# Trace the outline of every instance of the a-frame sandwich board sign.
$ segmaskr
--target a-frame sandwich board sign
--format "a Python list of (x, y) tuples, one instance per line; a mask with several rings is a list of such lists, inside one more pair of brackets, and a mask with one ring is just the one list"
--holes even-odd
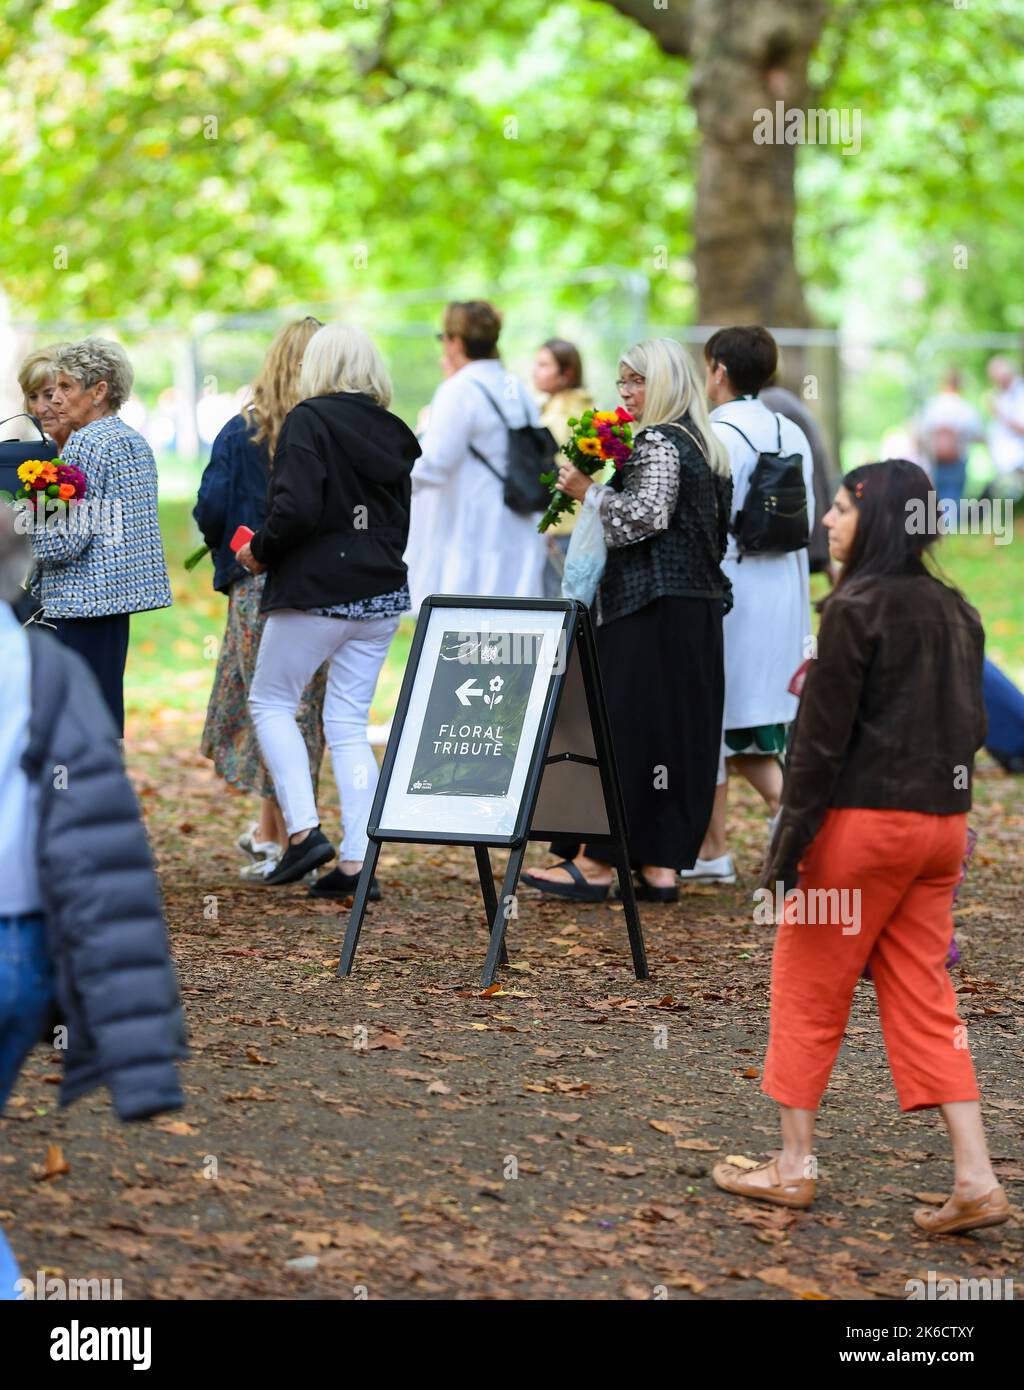
[[(648, 979), (646, 954), (628, 857), (624, 812), (588, 608), (577, 601), (444, 595), (427, 597), (422, 604), (368, 823), (369, 845), (350, 912), (339, 967), (340, 976), (350, 975), (381, 845), (387, 842), (462, 845), (474, 847), (490, 938), (481, 984), (492, 985), (499, 961), (505, 963), (504, 937), (528, 841), (557, 839), (601, 842), (617, 872), (636, 979)], [(496, 893), (489, 853), (491, 847), (510, 851), (499, 897)]]

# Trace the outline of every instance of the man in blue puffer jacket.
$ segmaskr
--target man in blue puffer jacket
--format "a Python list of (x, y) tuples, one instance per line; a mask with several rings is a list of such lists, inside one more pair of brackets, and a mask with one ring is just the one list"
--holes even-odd
[[(105, 1083), (121, 1120), (135, 1120), (178, 1108), (184, 1103), (174, 1059), (187, 1055), (183, 1020), (153, 861), (135, 797), (123, 767), (117, 732), (95, 679), (81, 658), (34, 625), (26, 630), (15, 610), (32, 557), (25, 537), (16, 532), (11, 509), (0, 505), (0, 1110), (11, 1090), (24, 1059), (52, 1019), (58, 1025), (47, 1037), (64, 1061), (62, 1105)], [(0, 1233), (0, 1298), (12, 1297), (9, 1275), (14, 1262)]]

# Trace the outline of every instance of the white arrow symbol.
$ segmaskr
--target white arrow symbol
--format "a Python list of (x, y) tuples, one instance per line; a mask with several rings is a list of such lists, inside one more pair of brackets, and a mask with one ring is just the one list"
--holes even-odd
[(474, 678), (470, 677), (455, 692), (460, 701), (465, 706), (469, 706), (471, 696), (482, 697), (484, 691), (480, 688), (473, 688)]

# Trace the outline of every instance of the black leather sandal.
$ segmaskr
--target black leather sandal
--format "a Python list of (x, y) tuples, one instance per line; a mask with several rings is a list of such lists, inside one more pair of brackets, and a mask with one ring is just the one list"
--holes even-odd
[(567, 883), (538, 878), (528, 872), (521, 873), (521, 881), (547, 894), (574, 901), (592, 903), (605, 901), (608, 897), (610, 885), (589, 883), (580, 869), (572, 861), (566, 860), (552, 867), (563, 868), (568, 872), (573, 882)]
[[(673, 903), (678, 902), (679, 898), (678, 888), (674, 886), (663, 888), (651, 884), (638, 870), (634, 875), (635, 895), (638, 901)], [(621, 900), (621, 889), (617, 883), (613, 895)]]

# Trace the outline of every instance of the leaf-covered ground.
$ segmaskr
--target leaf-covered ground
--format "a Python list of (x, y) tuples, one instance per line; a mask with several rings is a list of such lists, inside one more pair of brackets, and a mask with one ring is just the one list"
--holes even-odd
[[(652, 980), (633, 980), (621, 908), (557, 906), (523, 889), (500, 994), (482, 998), (479, 981), (486, 936), (471, 850), (385, 847), (380, 870), (386, 900), (371, 908), (352, 979), (336, 977), (343, 915), (297, 888), (262, 890), (240, 882), (234, 839), (250, 820), (246, 802), (226, 792), (198, 753), (195, 717), (170, 711), (129, 728), (128, 755), (159, 860), (194, 1055), (184, 1069), (187, 1109), (146, 1126), (120, 1126), (101, 1092), (58, 1114), (54, 1055), (38, 1049), (29, 1060), (0, 1129), (0, 1217), (25, 1271), (121, 1279), (125, 1298), (905, 1298), (908, 1278), (937, 1275), (1011, 1277), (1021, 1268), (1021, 1225), (930, 1243), (910, 1223), (913, 1205), (948, 1191), (950, 1170), (944, 1133), (934, 1112), (901, 1116), (890, 1083), (870, 984), (859, 985), (846, 1041), (821, 1113), (819, 1201), (810, 1213), (788, 1212), (732, 1200), (711, 1186), (709, 1168), (726, 1155), (766, 1156), (776, 1144), (773, 1104), (760, 1092), (772, 930), (753, 923), (750, 894), (766, 825), (750, 795), (736, 795), (732, 834), (743, 877), (734, 890), (690, 889), (679, 906), (643, 910)], [(972, 821), (982, 838), (956, 914), (966, 957), (955, 977), (982, 1084), (993, 1158), (1015, 1205), (1024, 1195), (1021, 1070), (1024, 977), (1020, 922), (1022, 786), (983, 761)]]

